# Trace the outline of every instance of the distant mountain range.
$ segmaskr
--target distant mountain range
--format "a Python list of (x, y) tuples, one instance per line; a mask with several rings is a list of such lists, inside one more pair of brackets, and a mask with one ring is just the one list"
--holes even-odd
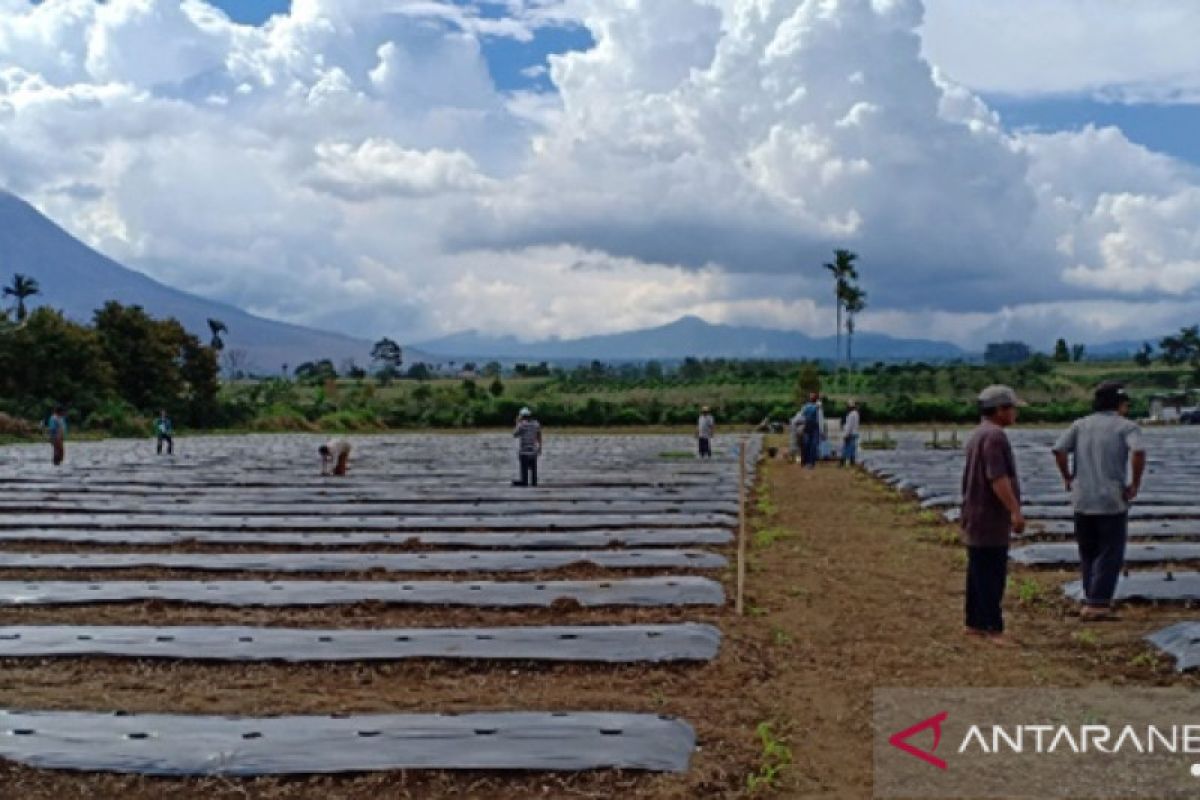
[[(674, 322), (658, 327), (613, 334), (570, 339), (552, 339), (534, 342), (522, 342), (511, 336), (495, 337), (469, 331), (415, 344), (416, 349), (444, 358), (558, 361), (601, 360), (677, 360), (687, 357), (761, 359), (833, 359), (836, 355), (836, 337), (812, 337), (793, 331), (709, 323), (695, 316), (686, 316)], [(967, 357), (968, 353), (954, 344), (940, 341), (898, 338), (876, 333), (857, 333), (853, 339), (854, 360), (948, 360)]]
[(110, 300), (139, 305), (155, 318), (174, 317), (205, 342), (209, 340), (208, 318), (216, 318), (228, 325), (227, 347), (246, 351), (248, 365), (261, 373), (276, 374), (284, 363), (294, 366), (309, 359), (330, 358), (337, 364), (350, 357), (360, 364), (368, 364), (371, 344), (361, 339), (260, 318), (227, 304), (213, 301), (169, 287), (121, 265), (81, 243), (26, 202), (9, 193), (0, 191), (0, 282), (7, 283), (15, 272), (29, 275), (38, 280), (42, 294), (30, 299), (29, 306), (48, 305), (63, 310), (70, 318), (89, 322), (95, 310)]

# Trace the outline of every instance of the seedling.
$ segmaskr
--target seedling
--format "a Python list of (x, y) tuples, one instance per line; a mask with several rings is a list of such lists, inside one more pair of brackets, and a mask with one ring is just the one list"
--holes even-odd
[(769, 722), (762, 722), (755, 728), (762, 747), (759, 769), (747, 777), (747, 787), (750, 795), (778, 787), (781, 772), (792, 764), (793, 756), (789, 747), (776, 737)]

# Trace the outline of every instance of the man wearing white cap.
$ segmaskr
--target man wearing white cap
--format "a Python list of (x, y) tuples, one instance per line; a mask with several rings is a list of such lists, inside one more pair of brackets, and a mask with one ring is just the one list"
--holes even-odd
[(518, 441), (518, 452), (520, 471), (520, 480), (513, 481), (513, 485), (522, 486), (537, 486), (537, 462), (542, 450), (542, 432), (540, 423), (533, 419), (531, 410), (526, 406), (520, 410), (516, 426), (513, 435)]
[(1025, 405), (1008, 386), (994, 385), (983, 390), (977, 398), (982, 420), (966, 444), (966, 459), (962, 481), (963, 503), (961, 521), (963, 539), (968, 551), (965, 608), (965, 632), (969, 635), (985, 637), (998, 643), (1005, 643), (1002, 603), (1007, 578), (1008, 550), (1012, 534), (1024, 532), (1025, 521), (1021, 511), (1021, 493), (1014, 454), (1004, 429), (1016, 423), (1018, 406)]
[(852, 466), (856, 465), (857, 446), (859, 438), (860, 416), (855, 399), (849, 399), (848, 404), (848, 410), (843, 429), (843, 444), (840, 463), (843, 467), (848, 463)]

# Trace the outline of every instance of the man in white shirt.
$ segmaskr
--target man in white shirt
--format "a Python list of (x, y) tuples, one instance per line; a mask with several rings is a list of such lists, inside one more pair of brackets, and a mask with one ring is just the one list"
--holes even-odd
[(856, 465), (857, 449), (859, 438), (860, 416), (855, 399), (849, 399), (848, 404), (848, 409), (843, 430), (843, 444), (840, 462), (843, 467), (848, 463), (852, 466)]
[(344, 439), (334, 438), (317, 448), (321, 458), (321, 475), (331, 474), (337, 476), (342, 476), (346, 475), (351, 447), (350, 443)]
[(702, 407), (700, 416), (698, 420), (698, 457), (703, 458), (711, 458), (712, 454), (711, 445), (711, 441), (715, 434), (715, 421), (708, 406)]

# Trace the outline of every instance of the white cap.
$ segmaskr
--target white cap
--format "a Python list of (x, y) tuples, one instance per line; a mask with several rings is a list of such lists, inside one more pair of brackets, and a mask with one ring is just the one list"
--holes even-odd
[(527, 417), (532, 416), (532, 411), (528, 407), (524, 407), (520, 410), (519, 415), (521, 417)]

